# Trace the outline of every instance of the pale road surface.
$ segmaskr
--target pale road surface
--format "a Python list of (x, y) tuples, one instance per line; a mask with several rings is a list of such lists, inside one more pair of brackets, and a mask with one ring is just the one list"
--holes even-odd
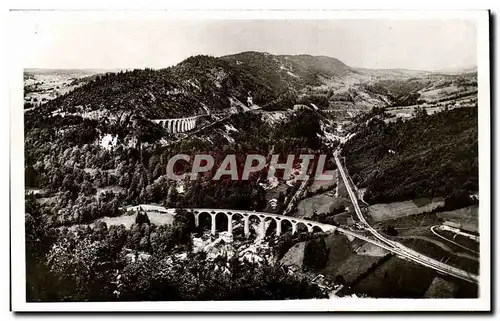
[(431, 232), (437, 236), (455, 245), (472, 252), (476, 254), (479, 254), (479, 252), (475, 251), (449, 239), (441, 235), (434, 230), (435, 228), (439, 228), (439, 226), (435, 225), (430, 228)]
[(391, 251), (401, 256), (445, 274), (453, 276), (470, 282), (477, 283), (479, 282), (478, 276), (468, 272), (448, 265), (426, 256), (416, 251), (406, 247), (399, 243), (388, 239), (383, 236), (371, 226), (369, 224), (364, 217), (358, 203), (357, 198), (351, 187), (349, 180), (345, 172), (342, 164), (339, 158), (339, 152), (337, 149), (333, 154), (339, 171), (341, 175), (356, 213), (360, 221), (373, 236), (386, 245), (391, 248)]

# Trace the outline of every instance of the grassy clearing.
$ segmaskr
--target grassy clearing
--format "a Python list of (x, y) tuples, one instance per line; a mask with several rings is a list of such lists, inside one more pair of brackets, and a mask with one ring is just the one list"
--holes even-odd
[(347, 284), (353, 284), (364, 274), (371, 268), (383, 259), (383, 257), (375, 256), (370, 256), (358, 255), (354, 254), (356, 255), (351, 255), (348, 259), (344, 261), (337, 271), (337, 275), (342, 275)]
[(458, 290), (458, 285), (452, 282), (443, 279), (439, 277), (436, 277), (431, 284), (423, 297), (428, 298), (454, 298)]
[(310, 185), (309, 190), (310, 191), (314, 193), (315, 192), (319, 189), (323, 187), (323, 188), (327, 188), (335, 185), (337, 180), (337, 170), (331, 172), (331, 173), (334, 177), (333, 179), (328, 181), (322, 180), (314, 180), (312, 184)]
[[(136, 215), (129, 213), (120, 216), (114, 217), (104, 217), (99, 219), (88, 225), (92, 226), (98, 222), (101, 221), (105, 222), (108, 226), (115, 225), (123, 225), (127, 228), (129, 228), (135, 223)], [(154, 212), (146, 211), (151, 223), (157, 225), (172, 224), (175, 216), (171, 213), (166, 213)]]
[(107, 186), (109, 187), (99, 188), (98, 187), (96, 194), (98, 195), (102, 193), (109, 192), (113, 192), (114, 194), (125, 193), (126, 193), (126, 191), (123, 187), (117, 186)]
[(348, 198), (349, 196), (349, 195), (345, 186), (343, 179), (338, 179), (337, 191), (337, 195), (339, 195), (341, 197)]
[(391, 257), (385, 262), (377, 267), (374, 271), (364, 278), (356, 283), (350, 290), (346, 290), (345, 294), (352, 293), (365, 294), (370, 297), (395, 298), (419, 298), (423, 296), (436, 274), (433, 270), (411, 262), (395, 257)]
[(326, 245), (329, 250), (329, 255), (328, 262), (324, 269), (321, 272), (321, 274), (328, 275), (336, 276), (339, 269), (342, 265), (342, 263), (346, 260), (351, 256), (356, 254), (352, 250), (347, 238), (341, 235), (330, 235), (325, 238)]
[(477, 205), (474, 205), (469, 207), (458, 209), (453, 211), (449, 211), (437, 213), (438, 217), (444, 220), (453, 221), (462, 224), (463, 227), (470, 229), (474, 231), (479, 232), (478, 224), (479, 224), (478, 220), (479, 208)]
[(444, 198), (440, 197), (430, 199), (428, 198), (421, 198), (414, 200), (399, 202), (387, 203), (383, 203), (372, 205), (368, 207), (370, 215), (374, 222), (377, 222), (395, 219), (403, 217), (422, 213), (431, 211), (439, 207), (444, 205)]
[(382, 248), (371, 243), (366, 243), (360, 247), (357, 251), (357, 254), (360, 255), (365, 256), (382, 257), (390, 253), (386, 250)]
[(329, 255), (327, 264), (319, 273), (324, 275), (333, 277), (342, 276), (347, 284), (354, 282), (371, 267), (383, 258), (379, 256), (359, 255), (354, 252), (353, 247), (357, 247), (360, 245), (355, 245), (348, 241), (346, 237), (339, 235), (331, 235), (324, 239), (329, 250)]
[(325, 193), (310, 197), (299, 202), (297, 206), (297, 213), (293, 216), (300, 217), (311, 216), (315, 210), (318, 214), (321, 213), (326, 213), (330, 212), (331, 208), (335, 208), (340, 206), (344, 206), (344, 200), (337, 198), (329, 193)]
[(302, 268), (303, 264), (304, 256), (304, 252), (305, 246), (307, 242), (301, 242), (294, 245), (294, 246), (290, 248), (280, 261), (281, 264), (288, 265), (295, 265), (301, 268)]
[(423, 214), (418, 214), (406, 216), (388, 220), (375, 224), (375, 227), (379, 228), (390, 225), (394, 226), (398, 231), (398, 235), (433, 235), (430, 231), (430, 227), (434, 225), (441, 225), (442, 221), (436, 213), (421, 213)]

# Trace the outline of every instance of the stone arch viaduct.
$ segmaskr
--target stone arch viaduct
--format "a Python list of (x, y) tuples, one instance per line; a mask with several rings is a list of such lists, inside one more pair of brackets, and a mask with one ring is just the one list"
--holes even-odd
[(201, 116), (193, 116), (191, 117), (180, 118), (172, 119), (152, 119), (151, 121), (158, 124), (162, 127), (166, 129), (170, 133), (181, 133), (186, 132), (192, 130), (196, 127), (197, 119)]
[[(269, 213), (240, 210), (224, 209), (215, 209), (183, 208), (194, 215), (195, 225), (199, 226), (200, 215), (210, 215), (211, 221), (211, 234), (216, 235), (216, 218), (220, 213), (226, 217), (228, 224), (228, 232), (233, 234), (233, 216), (240, 216), (244, 222), (244, 232), (247, 237), (250, 233), (250, 219), (255, 216), (260, 222), (259, 227), (261, 235), (265, 235), (266, 229), (266, 220), (270, 220), (276, 222), (276, 235), (281, 235), (282, 229), (282, 223), (286, 221), (291, 224), (293, 234), (297, 232), (300, 225), (305, 226), (309, 232), (313, 232), (318, 229), (322, 232), (327, 233), (333, 232), (360, 239), (375, 245), (393, 253), (399, 257), (410, 260), (433, 269), (439, 273), (445, 275), (450, 275), (469, 282), (479, 283), (478, 276), (467, 271), (461, 270), (455, 267), (446, 265), (439, 261), (428, 258), (416, 251), (405, 247), (395, 242), (385, 243), (376, 240), (369, 236), (361, 234), (335, 226), (316, 222), (304, 219)], [(175, 215), (176, 208), (171, 208), (165, 210)]]
[(275, 222), (276, 224), (276, 235), (281, 235), (282, 231), (282, 223), (286, 221), (292, 226), (292, 235), (298, 231), (299, 226), (303, 226), (307, 228), (308, 232), (313, 232), (315, 229), (326, 233), (337, 229), (335, 226), (298, 218), (262, 212), (257, 212), (241, 210), (223, 209), (206, 209), (194, 208), (185, 210), (193, 213), (195, 221), (195, 226), (199, 226), (199, 220), (201, 215), (209, 215), (211, 219), (211, 234), (216, 235), (216, 215), (221, 214), (227, 218), (227, 231), (232, 234), (233, 230), (234, 218), (239, 216), (244, 221), (244, 233), (247, 237), (250, 233), (250, 218), (254, 217), (259, 220), (259, 228), (262, 235), (265, 235), (266, 227), (266, 221)]

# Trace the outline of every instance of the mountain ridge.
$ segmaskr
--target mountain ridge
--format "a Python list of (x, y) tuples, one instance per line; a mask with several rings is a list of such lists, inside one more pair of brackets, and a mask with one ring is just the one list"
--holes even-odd
[[(83, 113), (104, 109), (114, 114), (127, 111), (149, 119), (177, 118), (214, 112), (242, 111), (247, 104), (255, 104), (269, 110), (289, 110), (296, 104), (313, 104), (321, 109), (336, 108), (366, 110), (373, 107), (416, 104), (420, 97), (418, 90), (423, 90), (432, 84), (428, 79), (414, 81), (409, 78), (416, 77), (424, 78), (431, 75), (445, 79), (447, 75), (435, 74), (423, 71), (412, 71), (404, 69), (377, 70), (353, 68), (336, 58), (322, 55), (314, 56), (309, 54), (289, 55), (274, 55), (269, 53), (253, 51), (239, 53), (217, 57), (202, 55), (188, 57), (176, 65), (160, 69), (146, 68), (98, 74), (83, 85), (42, 105), (46, 112), (55, 113)], [(420, 82), (415, 85), (404, 85), (406, 81)], [(402, 86), (391, 82), (403, 82)]]

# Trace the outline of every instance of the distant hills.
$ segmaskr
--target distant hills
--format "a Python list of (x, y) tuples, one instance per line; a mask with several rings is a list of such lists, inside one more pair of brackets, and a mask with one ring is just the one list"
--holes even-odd
[(150, 69), (114, 72), (100, 75), (93, 80), (77, 89), (48, 103), (46, 107), (52, 110), (70, 110), (77, 106), (84, 106), (93, 110), (104, 108), (113, 111), (132, 111), (151, 118), (180, 117), (204, 112), (208, 109), (212, 111), (228, 110), (234, 108), (241, 108), (241, 104), (246, 104), (248, 97), (252, 97), (254, 103), (263, 104), (291, 95), (295, 95), (307, 86), (316, 86), (322, 84), (322, 79), (345, 75), (352, 70), (337, 59), (321, 56), (317, 57), (307, 55), (289, 56), (277, 56), (265, 53), (253, 52), (246, 52), (218, 58), (202, 55), (190, 57), (175, 66), (157, 70)]
[[(255, 104), (271, 109), (290, 109), (296, 103), (314, 103), (321, 108), (326, 108), (349, 104), (363, 109), (400, 103), (411, 104), (417, 100), (419, 95), (414, 92), (394, 95), (394, 83), (376, 83), (381, 80), (398, 81), (414, 77), (426, 77), (430, 72), (399, 69), (385, 70), (374, 70), (350, 67), (337, 59), (325, 56), (299, 55), (274, 55), (267, 53), (250, 51), (219, 57), (201, 55), (189, 57), (175, 66), (157, 70), (149, 69), (121, 71), (89, 70), (73, 71), (84, 73), (99, 73), (85, 84), (76, 89), (45, 104), (47, 110), (73, 112), (83, 108), (87, 111), (105, 109), (113, 113), (132, 112), (147, 118), (174, 118), (204, 113), (208, 110), (213, 112), (240, 109), (246, 106), (249, 96)], [(62, 72), (57, 70), (26, 69), (26, 72)], [(419, 90), (430, 84), (424, 81), (425, 86), (410, 86)]]
[(25, 67), (24, 72), (28, 73), (45, 74), (58, 74), (62, 73), (71, 74), (79, 74), (77, 73), (90, 75), (94, 74), (112, 72), (118, 72), (126, 69), (78, 69), (56, 68), (26, 68)]

